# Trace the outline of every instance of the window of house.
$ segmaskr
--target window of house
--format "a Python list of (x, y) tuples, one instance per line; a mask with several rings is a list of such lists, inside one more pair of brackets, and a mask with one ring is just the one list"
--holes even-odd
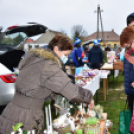
[(39, 45), (35, 45), (35, 48), (39, 48)]
[(111, 47), (111, 44), (108, 44), (108, 47)]

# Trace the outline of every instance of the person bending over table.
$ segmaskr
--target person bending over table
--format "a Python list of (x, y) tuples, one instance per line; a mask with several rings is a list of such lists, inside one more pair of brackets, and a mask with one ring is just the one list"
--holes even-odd
[(30, 50), (26, 55), (24, 59), (20, 62), (19, 67), (20, 72), (15, 84), (15, 88), (16, 92), (12, 101), (7, 106), (0, 117), (0, 134), (6, 134), (11, 132), (12, 131), (12, 126), (13, 126), (17, 123), (23, 123), (23, 129), (31, 131), (32, 129), (37, 128), (42, 132), (43, 132), (44, 128), (44, 119), (43, 108), (44, 102), (50, 100), (52, 95), (54, 94), (58, 94), (62, 95), (70, 101), (70, 102), (75, 103), (85, 103), (90, 104), (89, 109), (93, 108), (94, 104), (92, 92), (89, 90), (83, 89), (83, 88), (73, 84), (64, 71), (64, 65), (66, 62), (68, 58), (68, 56), (73, 48), (73, 46), (68, 38), (61, 35), (56, 35), (50, 42), (48, 46), (48, 48), (44, 49), (42, 48)]

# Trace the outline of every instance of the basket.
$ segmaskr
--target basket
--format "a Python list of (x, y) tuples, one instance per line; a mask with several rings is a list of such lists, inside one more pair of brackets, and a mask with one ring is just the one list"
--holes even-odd
[(120, 61), (118, 62), (113, 62), (113, 69), (116, 70), (123, 70), (124, 68), (124, 63)]

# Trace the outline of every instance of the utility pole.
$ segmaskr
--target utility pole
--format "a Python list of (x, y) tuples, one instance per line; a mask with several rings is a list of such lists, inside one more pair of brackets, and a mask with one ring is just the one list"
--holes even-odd
[(101, 25), (102, 35), (103, 45), (105, 45), (105, 41), (104, 34), (102, 21), (101, 12), (103, 12), (103, 10), (100, 10), (100, 17)]
[(96, 39), (99, 39), (99, 17), (100, 9), (100, 5), (98, 5), (97, 9), (98, 10), (94, 12), (96, 13), (97, 11), (97, 35)]
[(99, 20), (100, 18), (101, 26), (102, 36), (103, 44), (105, 45), (104, 33), (102, 21), (101, 12), (103, 12), (103, 10), (100, 10), (100, 5), (98, 5), (97, 9), (98, 10), (94, 12), (96, 13), (97, 11), (97, 34), (96, 39), (99, 39)]

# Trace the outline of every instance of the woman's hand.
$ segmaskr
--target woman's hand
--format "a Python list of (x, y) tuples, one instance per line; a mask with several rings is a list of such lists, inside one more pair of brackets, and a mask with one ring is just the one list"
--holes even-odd
[(134, 89), (134, 81), (131, 85)]
[(89, 110), (91, 110), (94, 106), (94, 101), (93, 98), (89, 105)]

